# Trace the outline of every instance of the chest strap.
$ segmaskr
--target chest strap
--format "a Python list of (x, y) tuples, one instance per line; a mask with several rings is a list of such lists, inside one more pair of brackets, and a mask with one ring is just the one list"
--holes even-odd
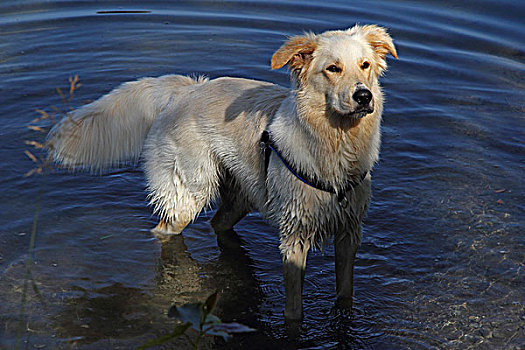
[(320, 181), (311, 178), (305, 173), (296, 168), (284, 158), (276, 144), (270, 136), (269, 132), (265, 130), (261, 136), (261, 142), (264, 146), (265, 168), (265, 173), (267, 174), (271, 154), (273, 151), (285, 166), (297, 179), (311, 187), (322, 191), (331, 193), (337, 195), (338, 202), (343, 203), (346, 199), (346, 193), (361, 184), (364, 179), (367, 175), (368, 171), (363, 173), (355, 180), (348, 181), (343, 187), (337, 189), (330, 185)]

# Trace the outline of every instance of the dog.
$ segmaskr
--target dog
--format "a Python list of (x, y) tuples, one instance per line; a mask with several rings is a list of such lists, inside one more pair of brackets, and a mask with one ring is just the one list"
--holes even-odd
[(104, 169), (142, 157), (149, 191), (149, 200), (160, 220), (154, 231), (160, 234), (179, 234), (206, 207), (218, 200), (218, 208), (210, 223), (217, 233), (229, 230), (250, 211), (258, 211), (272, 224), (279, 228), (285, 287), (285, 318), (298, 321), (303, 317), (302, 292), (307, 253), (310, 248), (321, 248), (327, 239), (334, 238), (337, 299), (344, 305), (352, 305), (354, 260), (361, 236), (361, 223), (370, 202), (371, 170), (378, 158), (383, 97), (378, 80), (387, 68), (386, 55), (398, 58), (393, 40), (384, 28), (374, 25), (357, 25), (348, 29), (290, 37), (271, 57), (271, 69), (289, 66), (293, 87), (289, 89), (267, 82), (228, 77), (213, 79), (168, 75), (125, 83), (99, 99), (75, 110), (51, 129), (46, 142), (51, 158), (66, 168)]

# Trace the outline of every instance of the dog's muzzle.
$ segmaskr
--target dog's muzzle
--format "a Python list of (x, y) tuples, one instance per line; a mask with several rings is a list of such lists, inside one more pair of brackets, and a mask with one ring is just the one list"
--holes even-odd
[(362, 88), (363, 89), (360, 89), (356, 90), (352, 96), (353, 100), (357, 102), (360, 107), (365, 107), (369, 105), (372, 99), (372, 94), (370, 90)]
[(352, 98), (356, 103), (357, 101), (357, 106), (354, 112), (358, 118), (364, 117), (367, 114), (371, 113), (375, 110), (371, 104), (372, 98), (373, 96), (371, 91), (365, 88), (359, 88), (353, 93)]

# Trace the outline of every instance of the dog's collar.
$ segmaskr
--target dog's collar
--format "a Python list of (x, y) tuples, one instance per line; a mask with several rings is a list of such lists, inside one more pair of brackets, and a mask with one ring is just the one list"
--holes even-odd
[(265, 165), (265, 172), (267, 175), (271, 152), (273, 151), (291, 173), (302, 182), (316, 189), (337, 195), (338, 201), (343, 204), (347, 202), (346, 193), (361, 184), (364, 179), (367, 175), (368, 171), (359, 175), (357, 179), (348, 181), (343, 187), (337, 188), (315, 179), (311, 179), (308, 175), (295, 167), (283, 157), (277, 145), (273, 140), (269, 132), (265, 130), (262, 134), (260, 139), (264, 149)]

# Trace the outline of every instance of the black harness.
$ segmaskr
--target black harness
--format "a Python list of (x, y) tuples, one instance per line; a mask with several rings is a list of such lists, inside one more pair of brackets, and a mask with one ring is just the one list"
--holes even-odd
[(261, 136), (261, 142), (264, 148), (265, 168), (265, 172), (267, 175), (271, 152), (273, 151), (291, 173), (302, 182), (318, 190), (319, 190), (337, 195), (337, 198), (340, 203), (346, 206), (347, 202), (346, 193), (361, 184), (364, 179), (367, 175), (368, 171), (361, 174), (359, 176), (356, 180), (350, 180), (342, 187), (337, 189), (330, 185), (320, 181), (317, 179), (313, 179), (295, 167), (283, 157), (278, 147), (271, 137), (270, 133), (265, 130)]

